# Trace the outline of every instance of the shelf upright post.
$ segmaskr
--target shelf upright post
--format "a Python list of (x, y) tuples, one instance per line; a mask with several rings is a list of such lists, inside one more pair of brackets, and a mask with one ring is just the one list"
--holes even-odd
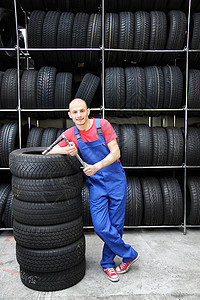
[(101, 48), (102, 52), (102, 114), (103, 120), (105, 117), (105, 53), (104, 51), (105, 47), (104, 43), (105, 21), (104, 15), (105, 11), (104, 0), (102, 0), (102, 44)]
[(184, 165), (185, 163), (184, 170), (184, 234), (186, 234), (186, 211), (187, 207), (186, 202), (187, 198), (186, 194), (187, 182), (187, 146), (188, 128), (188, 84), (189, 66), (189, 41), (190, 27), (190, 23), (191, 5), (191, 0), (189, 0), (188, 9), (188, 18), (187, 37), (186, 56), (186, 90), (185, 109), (185, 124), (184, 129), (185, 127), (184, 134), (185, 149), (184, 154)]
[(18, 86), (17, 90), (18, 100), (18, 110), (19, 132), (19, 147), (21, 150), (21, 107), (20, 90), (20, 70), (19, 53), (20, 52), (19, 45), (19, 41), (18, 28), (18, 24), (17, 11), (16, 0), (14, 0), (14, 4), (15, 18), (16, 34), (17, 42), (16, 48), (17, 52), (17, 78)]

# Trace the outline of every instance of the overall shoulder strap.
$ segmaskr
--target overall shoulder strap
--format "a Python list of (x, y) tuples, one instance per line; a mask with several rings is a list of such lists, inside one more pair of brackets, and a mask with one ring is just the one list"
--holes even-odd
[(77, 127), (78, 126), (74, 126), (74, 131), (76, 138), (79, 144), (79, 141), (82, 141), (82, 139)]
[(100, 123), (100, 119), (98, 118), (96, 119), (95, 119), (97, 131), (98, 135), (102, 135), (102, 129)]

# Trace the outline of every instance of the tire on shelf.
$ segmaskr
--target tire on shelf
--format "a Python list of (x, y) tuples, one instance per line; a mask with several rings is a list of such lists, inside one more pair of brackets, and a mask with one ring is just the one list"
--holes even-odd
[(77, 265), (82, 262), (85, 257), (85, 239), (82, 234), (82, 237), (73, 243), (69, 245), (58, 248), (46, 249), (30, 249), (23, 247), (16, 243), (16, 254), (17, 260), (21, 268), (36, 272), (42, 272), (47, 273), (52, 272), (56, 272), (68, 269)]
[(32, 147), (40, 147), (41, 145), (41, 141), (43, 133), (45, 129), (41, 127), (33, 127), (30, 131), (28, 135), (26, 146), (27, 148)]
[(90, 73), (86, 73), (83, 78), (75, 95), (75, 98), (80, 98), (86, 101), (88, 107), (90, 107), (90, 105), (92, 101), (100, 83), (100, 78), (97, 76)]
[(200, 108), (200, 70), (194, 69), (189, 69), (189, 83), (188, 100), (188, 108), (191, 108), (196, 109)]
[(43, 226), (60, 224), (61, 223), (69, 222), (77, 218), (82, 214), (80, 209), (81, 205), (81, 198), (79, 195), (78, 197), (56, 202), (51, 202), (47, 203), (43, 202), (27, 202), (14, 198), (13, 201), (13, 211), (14, 217), (18, 222), (29, 225)]
[[(119, 15), (119, 48), (122, 49), (133, 49), (134, 37), (134, 14), (131, 12), (126, 12), (121, 12)], [(127, 63), (128, 65), (131, 61), (132, 53), (130, 52), (119, 52), (118, 57), (119, 64), (122, 66)]]
[(43, 133), (41, 141), (41, 145), (39, 146), (43, 147), (47, 147), (51, 145), (56, 139), (58, 129), (54, 127), (49, 127), (45, 129)]
[[(146, 100), (146, 81), (145, 76), (144, 69), (140, 67), (129, 67), (125, 68), (126, 88), (126, 108), (136, 108), (138, 109), (145, 108)], [(137, 112), (138, 116), (141, 113)]]
[[(98, 48), (101, 46), (102, 42), (102, 18), (101, 14), (91, 14), (89, 20), (87, 32), (87, 36), (86, 47), (89, 48)], [(100, 51), (87, 51), (86, 54), (86, 61), (90, 68), (95, 69), (97, 69), (99, 64), (100, 64), (100, 55), (101, 55)]]
[(34, 290), (41, 291), (45, 292), (56, 291), (68, 288), (76, 284), (80, 281), (81, 281), (85, 274), (86, 264), (85, 259), (84, 259), (77, 265), (62, 271), (43, 273), (45, 272), (37, 272), (23, 269), (20, 265), (20, 277), (23, 284), (29, 288), (33, 289)]
[[(75, 15), (73, 13), (69, 12), (63, 12), (60, 16), (58, 27), (57, 36), (57, 47), (60, 48), (68, 48), (72, 47), (72, 31), (74, 19)], [(72, 59), (71, 56), (71, 51), (58, 51), (57, 53), (60, 64), (61, 63), (71, 64)], [(67, 2), (65, 1), (64, 1), (65, 3)]]
[(3, 108), (16, 108), (18, 104), (17, 87), (17, 69), (13, 68), (12, 68), (5, 70), (1, 83), (1, 104)]
[[(119, 29), (119, 19), (118, 14), (114, 13), (106, 13), (105, 16), (105, 48), (111, 49), (110, 48), (118, 49), (119, 45), (119, 35), (118, 37)], [(114, 52), (107, 50), (109, 51), (105, 52), (105, 64), (108, 66), (113, 66), (117, 61), (118, 54), (116, 51)]]
[(17, 148), (18, 148), (18, 123), (7, 123), (2, 126), (0, 130), (0, 166), (3, 167), (8, 167), (9, 165), (9, 156), (12, 151)]
[(167, 136), (168, 140), (168, 152), (167, 165), (173, 165), (178, 166), (182, 164), (183, 163), (184, 145), (184, 141), (182, 132), (180, 128), (176, 127), (166, 127)]
[(6, 204), (3, 212), (2, 221), (4, 225), (4, 227), (8, 228), (12, 228), (13, 226), (13, 203), (14, 195), (12, 191), (11, 189), (6, 200)]
[(127, 193), (126, 206), (125, 221), (125, 225), (128, 226), (137, 226), (141, 225), (142, 220), (143, 216), (143, 198), (141, 184), (139, 178), (131, 176), (132, 177), (127, 177)]
[(21, 82), (21, 104), (22, 108), (37, 108), (37, 100), (36, 102), (37, 96), (37, 79), (38, 71), (34, 70), (24, 70), (22, 75)]
[(142, 179), (141, 177), (141, 182), (144, 200), (144, 213), (143, 224), (148, 225), (162, 225), (163, 223), (163, 201), (161, 188), (158, 179), (154, 177), (143, 177)]
[(3, 225), (2, 218), (4, 210), (6, 205), (7, 199), (11, 191), (11, 185), (9, 184), (2, 183), (0, 186), (0, 227), (4, 226)]
[(82, 216), (70, 222), (60, 224), (56, 225), (42, 226), (38, 226), (28, 225), (21, 223), (14, 219), (13, 224), (13, 233), (15, 240), (17, 244), (26, 248), (35, 249), (50, 249), (62, 247), (70, 244), (80, 239), (83, 233), (83, 228), (82, 230), (83, 225)]
[(183, 198), (179, 182), (176, 178), (168, 177), (161, 177), (159, 179), (161, 187), (163, 200), (164, 210), (163, 224), (166, 225), (180, 225), (183, 221)]
[(153, 146), (153, 152), (152, 165), (156, 166), (163, 165), (167, 165), (168, 143), (167, 136), (167, 134), (165, 128), (159, 127), (154, 127), (152, 128)]
[(145, 125), (141, 124), (143, 125), (138, 125), (136, 126), (137, 140), (137, 165), (140, 166), (147, 166), (152, 164), (153, 150), (153, 141), (152, 132), (151, 128), (146, 125)]
[(9, 165), (11, 173), (16, 176), (24, 178), (34, 178), (43, 179), (55, 177), (60, 177), (69, 175), (74, 174), (80, 171), (80, 165), (76, 158), (71, 156), (65, 155), (51, 155), (45, 156), (41, 153), (46, 149), (43, 147), (34, 147), (32, 148), (24, 148), (15, 150), (10, 154), (9, 161)]
[(187, 223), (193, 225), (200, 225), (200, 197), (199, 199), (200, 191), (200, 177), (194, 176), (188, 176), (187, 181)]
[[(73, 25), (72, 36), (72, 47), (75, 48), (84, 48), (86, 47), (87, 31), (89, 19), (89, 15), (86, 13), (77, 13), (75, 16)], [(72, 59), (74, 63), (75, 64), (84, 63), (85, 61), (85, 57), (86, 53), (83, 49), (83, 51), (73, 51), (72, 54)]]
[(200, 138), (200, 130), (199, 128), (189, 127), (188, 126), (187, 144), (187, 165), (195, 166), (199, 166), (200, 164), (200, 156), (199, 152)]
[(128, 124), (126, 125), (121, 125), (121, 139), (120, 137), (121, 143), (121, 160), (123, 165), (128, 166), (135, 166), (137, 163), (137, 137), (136, 128), (134, 125)]
[(82, 173), (81, 172), (71, 175), (54, 178), (44, 179), (28, 179), (19, 177), (12, 175), (12, 188), (15, 198), (23, 201), (30, 202), (56, 202), (71, 199), (79, 196), (81, 192), (83, 181)]

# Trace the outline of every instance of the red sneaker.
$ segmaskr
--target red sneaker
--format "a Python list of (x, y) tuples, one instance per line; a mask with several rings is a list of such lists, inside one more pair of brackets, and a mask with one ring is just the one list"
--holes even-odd
[(118, 266), (116, 268), (117, 273), (122, 274), (122, 273), (126, 273), (129, 269), (132, 264), (139, 259), (139, 253), (136, 258), (133, 260), (127, 263), (123, 263), (123, 262)]
[(119, 277), (117, 273), (114, 268), (106, 268), (108, 269), (103, 269), (106, 274), (107, 274), (109, 279), (114, 282), (115, 282), (119, 281)]

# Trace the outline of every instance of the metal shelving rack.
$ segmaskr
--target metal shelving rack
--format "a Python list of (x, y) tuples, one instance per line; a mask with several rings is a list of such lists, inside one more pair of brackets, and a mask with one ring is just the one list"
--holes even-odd
[[(105, 48), (104, 39), (105, 19), (104, 21), (105, 11), (105, 0), (101, 0), (102, 6), (102, 45), (98, 48), (27, 48), (25, 42), (25, 48), (20, 49), (19, 44), (18, 28), (17, 9), (16, 0), (13, 0), (14, 4), (15, 18), (17, 42), (15, 49), (11, 48), (1, 48), (0, 51), (9, 50), (16, 50), (17, 62), (18, 86), (18, 107), (15, 109), (1, 109), (0, 112), (15, 112), (18, 114), (19, 132), (19, 144), (21, 149), (21, 135), (22, 113), (25, 112), (36, 112), (41, 110), (45, 112), (52, 111), (68, 111), (68, 109), (25, 109), (21, 108), (20, 85), (20, 54), (24, 56), (27, 60), (27, 70), (29, 67), (29, 59), (30, 57), (28, 51), (73, 51), (101, 51), (102, 61), (101, 65), (102, 81), (102, 104), (100, 108), (92, 108), (91, 111), (100, 111), (103, 119), (105, 116), (107, 111), (140, 112), (149, 112), (153, 111), (164, 112), (170, 112), (174, 113), (174, 127), (176, 122), (176, 113), (181, 112), (184, 114), (185, 139), (184, 150), (185, 148), (184, 163), (180, 166), (142, 166), (125, 167), (123, 168), (133, 170), (138, 169), (144, 170), (149, 169), (165, 169), (172, 170), (181, 169), (184, 173), (184, 219), (182, 224), (178, 225), (169, 225), (147, 226), (125, 226), (125, 228), (182, 228), (185, 235), (187, 230), (185, 229), (193, 227), (200, 227), (200, 225), (187, 225), (186, 220), (186, 192), (187, 170), (191, 168), (200, 168), (200, 166), (187, 166), (186, 155), (187, 157), (187, 144), (188, 122), (188, 112), (200, 112), (200, 109), (188, 109), (188, 84), (189, 62), (189, 52), (200, 52), (199, 50), (190, 50), (189, 47), (190, 23), (191, 9), (192, 0), (188, 0), (188, 13), (187, 36), (187, 45), (184, 49), (178, 50), (152, 50), (118, 49), (111, 49)], [(185, 89), (186, 93), (185, 106), (179, 109), (109, 109), (105, 107), (105, 52), (109, 51), (134, 52), (167, 53), (185, 53), (186, 73), (186, 84)], [(0, 168), (0, 171), (9, 171), (9, 168)], [(0, 228), (0, 230), (10, 230), (13, 228)], [(149, 124), (153, 123), (151, 117), (149, 117)], [(84, 228), (94, 228), (91, 226), (87, 226)], [(25, 25), (27, 31), (27, 22)]]

